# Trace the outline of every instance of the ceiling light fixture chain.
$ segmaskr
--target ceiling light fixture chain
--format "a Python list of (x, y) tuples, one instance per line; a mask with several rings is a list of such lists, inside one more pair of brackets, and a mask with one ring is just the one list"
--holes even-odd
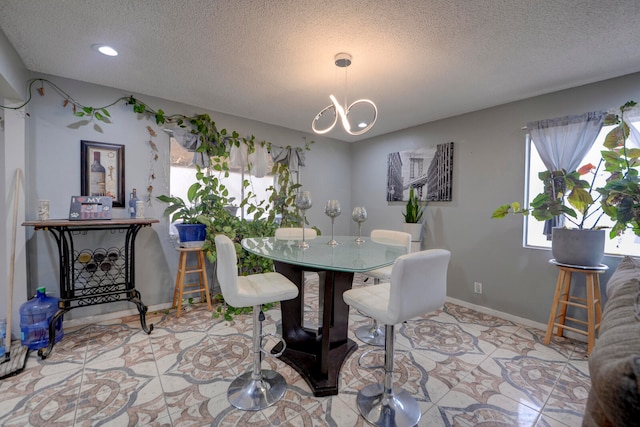
[[(359, 99), (348, 106), (347, 99), (347, 68), (352, 64), (352, 58), (350, 54), (346, 53), (338, 53), (335, 57), (335, 66), (345, 69), (344, 90), (344, 106), (339, 103), (333, 94), (328, 95), (332, 103), (320, 111), (314, 118), (312, 122), (312, 128), (315, 133), (320, 134), (325, 134), (331, 131), (335, 126), (339, 118), (346, 132), (350, 135), (356, 136), (361, 135), (370, 130), (377, 120), (377, 107), (370, 99)], [(365, 123), (361, 130), (355, 131), (351, 130), (351, 124), (348, 119), (348, 115), (352, 108), (357, 105), (368, 105), (372, 107), (373, 116), (369, 124)], [(333, 112), (333, 121), (329, 126), (324, 129), (319, 129), (315, 126), (318, 121), (324, 114), (329, 112)]]

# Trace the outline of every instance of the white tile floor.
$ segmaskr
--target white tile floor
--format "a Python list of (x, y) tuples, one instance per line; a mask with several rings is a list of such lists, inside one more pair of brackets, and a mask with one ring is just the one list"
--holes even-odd
[[(0, 381), (0, 426), (209, 426), (362, 426), (368, 424), (357, 413), (355, 397), (358, 390), (383, 378), (382, 370), (367, 370), (358, 365), (358, 357), (370, 347), (359, 342), (359, 349), (348, 358), (341, 371), (340, 392), (335, 396), (315, 398), (299, 375), (282, 361), (268, 357), (262, 364), (283, 373), (289, 385), (284, 399), (272, 407), (256, 412), (242, 412), (230, 406), (226, 398), (226, 389), (235, 376), (249, 369), (251, 362), (251, 315), (238, 316), (231, 322), (213, 318), (204, 304), (187, 307), (179, 320), (172, 309), (169, 313), (150, 313), (147, 320), (156, 327), (149, 336), (141, 330), (137, 315), (65, 332), (65, 337), (46, 360), (39, 360), (34, 351), (30, 354), (26, 368), (18, 375)], [(590, 384), (585, 344), (567, 339), (556, 339), (548, 346), (541, 344), (544, 332), (448, 303), (443, 309), (397, 327), (395, 381), (417, 398), (422, 411), (421, 426), (580, 426)], [(274, 332), (281, 313), (277, 308), (266, 312), (265, 332)], [(370, 320), (351, 310), (350, 333)], [(382, 364), (382, 352), (371, 355), (371, 364)], [(357, 275), (354, 286), (360, 286), (362, 278)]]

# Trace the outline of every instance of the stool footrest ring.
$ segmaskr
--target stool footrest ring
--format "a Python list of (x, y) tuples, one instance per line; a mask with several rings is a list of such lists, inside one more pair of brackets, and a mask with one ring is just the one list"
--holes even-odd
[[(263, 334), (261, 337), (260, 350), (263, 354), (271, 356), (278, 358), (283, 354), (286, 349), (286, 343), (284, 339), (280, 335), (276, 334)], [(282, 344), (282, 349), (277, 353), (272, 353), (264, 348), (264, 340), (268, 337), (273, 337), (277, 339), (278, 343), (273, 347), (275, 348), (278, 344)]]
[(367, 356), (371, 353), (376, 351), (385, 353), (385, 349), (383, 348), (374, 348), (364, 352), (358, 359), (358, 363), (359, 367), (361, 367), (365, 369), (383, 369), (385, 368), (384, 364), (382, 365), (377, 365), (367, 366), (362, 363), (363, 358)]

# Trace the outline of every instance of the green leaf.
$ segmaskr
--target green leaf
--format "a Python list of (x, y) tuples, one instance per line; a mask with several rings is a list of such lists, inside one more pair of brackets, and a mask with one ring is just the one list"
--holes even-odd
[(550, 198), (548, 194), (544, 193), (540, 193), (542, 194), (538, 194), (530, 204), (530, 206), (534, 208), (538, 208), (547, 203), (548, 203)]
[(627, 158), (631, 158), (635, 159), (640, 158), (640, 149), (638, 148), (628, 148), (630, 149), (626, 149), (626, 154)]
[(511, 205), (510, 204), (506, 204), (501, 206), (494, 211), (492, 215), (492, 218), (499, 219), (503, 218), (509, 214), (510, 209)]
[(582, 214), (584, 214), (588, 207), (593, 203), (593, 199), (590, 193), (582, 187), (572, 189), (567, 199), (570, 204), (575, 208)]
[(189, 188), (187, 192), (187, 197), (190, 202), (194, 202), (196, 199), (198, 191), (199, 190), (201, 185), (199, 182), (194, 182)]
[(606, 135), (603, 145), (610, 150), (611, 150), (619, 146), (619, 136), (620, 132), (618, 127), (617, 127), (613, 129)]

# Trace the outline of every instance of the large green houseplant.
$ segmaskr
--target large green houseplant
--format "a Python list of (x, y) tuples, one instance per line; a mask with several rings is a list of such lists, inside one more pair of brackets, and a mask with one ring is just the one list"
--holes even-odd
[[(590, 224), (589, 229), (599, 228), (598, 221), (602, 215), (607, 215), (614, 223), (608, 235), (613, 239), (629, 229), (640, 237), (640, 148), (629, 146), (631, 130), (624, 116), (637, 107), (636, 101), (630, 101), (621, 106), (618, 113), (606, 115), (604, 126), (616, 125), (605, 137), (600, 161), (597, 168), (590, 164), (582, 167), (578, 170), (568, 174), (564, 172), (558, 176), (552, 176), (549, 171), (542, 172), (539, 176), (545, 183), (545, 191), (534, 198), (529, 208), (523, 209), (518, 202), (501, 206), (493, 212), (493, 218), (502, 218), (511, 213), (531, 214), (537, 220), (546, 220), (558, 215), (563, 215), (579, 229), (586, 228), (586, 219), (595, 218)], [(595, 177), (601, 167), (607, 173), (605, 186), (596, 188)], [(580, 178), (592, 173), (590, 182)], [(598, 194), (594, 199), (591, 193)], [(552, 182), (556, 184), (552, 191)]]
[[(599, 195), (594, 199), (592, 194), (599, 169), (602, 165), (602, 161), (596, 166), (590, 163), (582, 166), (576, 171), (568, 172), (564, 170), (555, 172), (545, 171), (539, 173), (538, 177), (544, 184), (543, 192), (537, 194), (526, 209), (518, 201), (502, 205), (493, 212), (492, 218), (503, 218), (510, 214), (521, 214), (525, 216), (530, 215), (539, 221), (550, 220), (558, 216), (563, 216), (578, 229), (597, 229), (599, 218), (602, 214), (598, 206)], [(589, 226), (588, 219), (595, 217)], [(582, 178), (589, 177), (590, 181)]]
[(600, 160), (597, 166), (589, 163), (574, 171), (543, 171), (538, 174), (539, 179), (543, 182), (543, 191), (533, 199), (527, 208), (523, 208), (519, 202), (514, 202), (502, 205), (493, 212), (492, 218), (503, 218), (510, 214), (532, 215), (536, 220), (543, 221), (552, 220), (560, 215), (574, 227), (555, 227), (552, 231), (552, 254), (557, 261), (565, 264), (586, 265), (596, 265), (600, 263), (604, 254), (605, 233), (598, 224), (603, 212), (599, 203), (601, 196), (596, 190), (596, 178), (604, 160)]
[(640, 149), (628, 146), (631, 130), (624, 119), (626, 113), (635, 108), (638, 103), (630, 101), (620, 107), (620, 114), (610, 115), (605, 123), (617, 125), (606, 136), (602, 153), (605, 164), (605, 171), (609, 173), (605, 186), (597, 189), (601, 196), (601, 206), (606, 215), (610, 217), (614, 224), (610, 232), (610, 239), (618, 236), (628, 229), (632, 230), (634, 234), (640, 236), (640, 183), (638, 167), (640, 166)]

